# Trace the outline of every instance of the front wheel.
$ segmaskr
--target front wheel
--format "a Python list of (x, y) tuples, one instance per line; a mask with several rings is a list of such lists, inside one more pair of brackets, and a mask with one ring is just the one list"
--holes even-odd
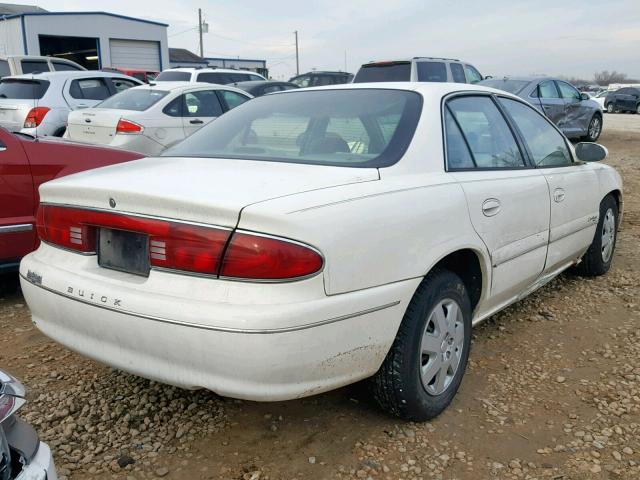
[(608, 272), (612, 264), (617, 237), (618, 217), (619, 211), (617, 203), (611, 194), (602, 200), (600, 206), (599, 219), (595, 235), (591, 245), (576, 268), (576, 273), (585, 276), (598, 276), (603, 275)]
[(384, 410), (405, 420), (422, 421), (430, 419), (441, 413), (452, 401), (460, 385), (468, 361), (471, 339), (471, 305), (465, 286), (458, 276), (447, 270), (436, 269), (427, 275), (418, 288), (406, 311), (395, 340), (380, 369), (370, 381), (374, 398)]
[(596, 142), (600, 135), (602, 131), (602, 127), (603, 123), (600, 114), (594, 114), (588, 126), (587, 135), (582, 138), (584, 141), (591, 142)]

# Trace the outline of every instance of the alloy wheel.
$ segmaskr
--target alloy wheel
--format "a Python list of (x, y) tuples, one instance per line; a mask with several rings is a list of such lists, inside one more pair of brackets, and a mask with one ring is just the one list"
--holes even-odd
[(589, 136), (589, 138), (594, 140), (597, 139), (600, 134), (600, 131), (602, 127), (600, 119), (598, 116), (594, 116), (590, 123), (588, 132)]
[(607, 112), (610, 113), (614, 113), (614, 107), (612, 103), (610, 103), (607, 107)]
[(429, 314), (422, 337), (420, 373), (423, 386), (428, 394), (435, 396), (439, 395), (446, 391), (456, 375), (463, 354), (465, 333), (462, 310), (457, 302), (451, 299), (442, 299)]
[(601, 236), (601, 253), (603, 262), (607, 263), (611, 258), (613, 252), (615, 241), (615, 215), (612, 209), (610, 207), (606, 213), (603, 222)]

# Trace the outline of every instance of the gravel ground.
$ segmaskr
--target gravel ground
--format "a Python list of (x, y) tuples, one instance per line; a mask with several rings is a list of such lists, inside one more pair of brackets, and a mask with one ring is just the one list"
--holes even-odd
[(21, 413), (52, 447), (62, 479), (102, 478), (241, 479), (245, 480), (326, 478), (401, 479), (640, 479), (640, 252), (640, 175), (637, 166), (640, 143), (640, 115), (605, 115), (605, 131), (600, 141), (610, 149), (609, 162), (620, 170), (625, 180), (625, 212), (613, 269), (605, 278), (585, 279), (565, 274), (522, 302), (497, 315), (476, 329), (468, 373), (452, 406), (436, 420), (424, 424), (402, 423), (379, 412), (358, 386), (299, 401), (264, 404), (223, 399), (209, 392), (190, 392), (144, 380), (92, 362), (46, 339), (30, 324), (28, 311), (19, 292), (6, 292), (0, 300), (0, 365), (20, 377), (29, 389), (29, 402)]

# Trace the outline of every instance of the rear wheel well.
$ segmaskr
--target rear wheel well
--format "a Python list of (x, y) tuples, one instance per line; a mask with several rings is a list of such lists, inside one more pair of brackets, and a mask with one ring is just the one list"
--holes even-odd
[(615, 200), (617, 205), (618, 211), (619, 212), (621, 212), (622, 208), (622, 194), (620, 190), (613, 190), (606, 195), (604, 196), (612, 196)]
[(452, 253), (441, 259), (433, 268), (441, 267), (454, 273), (462, 280), (469, 295), (472, 311), (476, 307), (481, 297), (483, 284), (482, 270), (479, 257), (473, 250), (467, 249), (463, 249)]

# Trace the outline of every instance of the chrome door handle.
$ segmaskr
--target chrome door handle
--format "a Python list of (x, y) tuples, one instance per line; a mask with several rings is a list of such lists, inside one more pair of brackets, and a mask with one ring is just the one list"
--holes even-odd
[(555, 202), (558, 203), (562, 202), (565, 198), (565, 192), (562, 188), (558, 188), (554, 190), (554, 192), (553, 197)]
[(482, 205), (482, 211), (485, 216), (490, 217), (498, 214), (501, 209), (501, 204), (499, 200), (494, 198), (489, 198), (484, 201)]

